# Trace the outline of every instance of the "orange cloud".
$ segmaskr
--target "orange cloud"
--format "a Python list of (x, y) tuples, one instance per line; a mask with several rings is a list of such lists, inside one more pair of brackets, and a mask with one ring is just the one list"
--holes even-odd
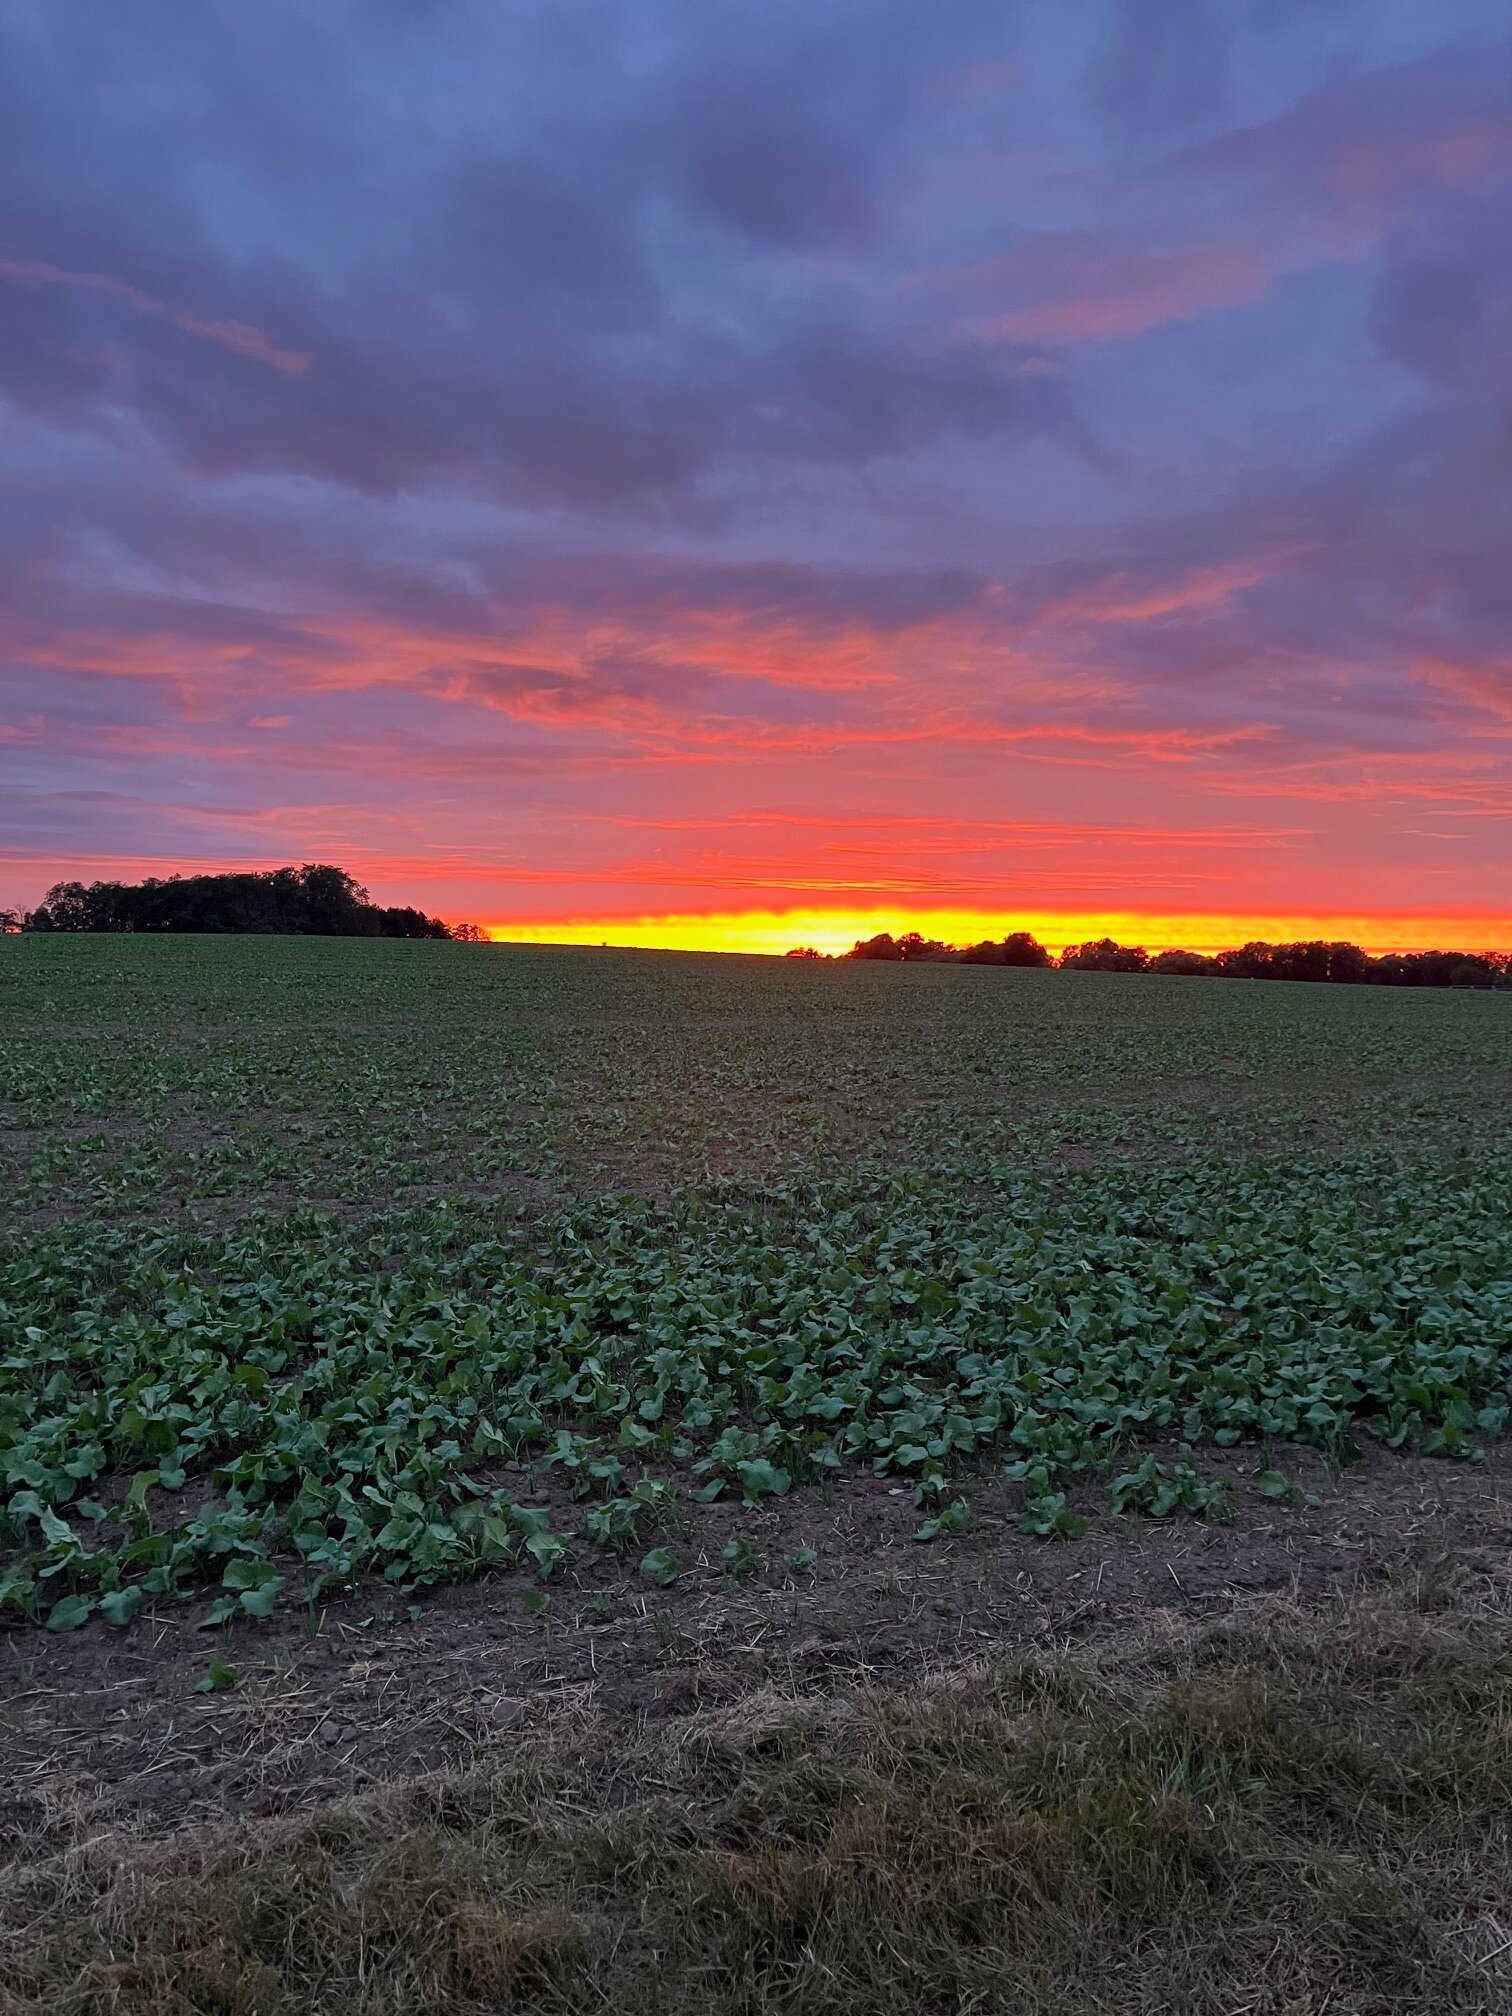
[(1434, 660), (1418, 662), (1413, 673), (1425, 683), (1467, 701), (1479, 711), (1512, 729), (1512, 659), (1474, 665)]

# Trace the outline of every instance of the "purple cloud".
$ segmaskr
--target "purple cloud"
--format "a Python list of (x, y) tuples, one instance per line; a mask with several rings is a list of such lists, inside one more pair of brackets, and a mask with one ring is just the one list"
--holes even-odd
[[(816, 819), (843, 789), (851, 815), (996, 817), (1020, 799), (1080, 826), (1157, 814), (1153, 774), (1196, 832), (1213, 806), (1270, 830), (1276, 801), (1435, 805), (1489, 821), (1511, 804), (1512, 506), (1512, 35), (1493, 0), (1300, 7), (1239, 0), (1111, 0), (1081, 16), (1042, 0), (779, 0), (755, 14), (734, 0), (532, 0), (519, 8), (285, 0), (260, 8), (150, 0), (124, 14), (23, 7), (0, 26), (0, 396), (9, 452), (0, 501), (0, 777), (15, 860), (152, 830), (163, 847), (342, 844), (396, 861), (438, 847), (525, 876), (602, 819), (786, 804)], [(1366, 901), (1358, 848), (1333, 829), (1293, 870), (1342, 902)], [(1382, 812), (1392, 879), (1434, 894), (1440, 857)]]

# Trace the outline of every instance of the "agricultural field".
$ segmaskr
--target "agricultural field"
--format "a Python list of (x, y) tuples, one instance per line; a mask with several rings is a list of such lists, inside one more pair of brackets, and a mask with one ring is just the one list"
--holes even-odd
[[(1345, 2008), (1466, 2007), (1512, 1972), (1485, 1872), (1505, 1856), (1506, 1425), (1512, 1402), (1512, 1006), (1506, 995), (382, 941), (31, 936), (0, 941), (0, 1644), (9, 1662), (0, 1731), (28, 1763), (28, 1879), (0, 1897), (0, 2007), (104, 2006), (98, 1968), (146, 1955), (112, 2006), (162, 2010), (536, 2006), (886, 2008), (868, 1970), (887, 1948), (916, 2008), (1142, 2008), (1131, 1987), (1056, 1997), (1053, 1923), (1095, 1923), (1111, 1957), (1136, 1921), (1176, 1953), (1177, 1901), (1231, 1881), (1248, 1939), (1300, 2009), (1282, 1871), (1318, 1845), (1299, 1787), (1322, 1772), (1337, 1807), (1306, 1965)], [(256, 1941), (182, 1971), (160, 1913), (179, 1864), (151, 1862), (127, 1908), (68, 1856), (126, 1809), (160, 1829), (187, 1812), (277, 1814), (360, 1789), (366, 1806), (320, 1822), (321, 1904), (287, 1835), (197, 1845), (211, 1886), (287, 1923), (394, 1882), (404, 1922), (478, 1922), (483, 1958), (406, 1959), (385, 2002), (343, 1930), (325, 1983)], [(638, 1973), (604, 1841), (632, 1834), (680, 1971), (660, 2003)], [(612, 1765), (605, 1731), (542, 1737), (536, 1705), (689, 1714), (704, 1776), (660, 1735)], [(942, 1755), (973, 1812), (1008, 1800), (1013, 1826), (981, 1835), (986, 1906), (957, 1895), (937, 1850), (954, 1825), (925, 1782)], [(991, 1999), (968, 1949), (989, 1920), (1023, 1961), (1022, 1999)], [(407, 1773), (460, 1768), (459, 1807), (405, 1835)], [(1389, 1605), (1320, 1624), (1311, 1608), (1375, 1564), (1398, 1576)], [(877, 1674), (972, 1657), (939, 1694), (873, 1697)], [(1460, 1551), (1438, 1594), (1400, 1600), (1404, 1548)], [(1112, 1820), (1068, 1803), (1053, 1758), (1088, 1756)], [(901, 1917), (855, 1868), (897, 1852), (915, 1889)], [(1475, 1816), (1480, 1892), (1456, 1888), (1453, 1811)], [(1279, 1637), (1231, 1621), (1246, 1590), (1293, 1604)], [(853, 1948), (814, 1942), (822, 1899), (874, 1928)], [(757, 1682), (786, 1690), (735, 1738), (711, 1703), (748, 1699)], [(1432, 1767), (1401, 1764), (1400, 1726), (1444, 1724)], [(1112, 1618), (1126, 1637), (1073, 1669), (1065, 1647)], [(373, 1865), (363, 1843), (394, 1826), (417, 1863)], [(1423, 1856), (1398, 1867), (1389, 1818), (1412, 1809)], [(500, 1776), (490, 1743), (529, 1724), (529, 1759)], [(60, 1909), (85, 1913), (96, 1931), (70, 1944), (38, 1931)], [(1359, 1939), (1328, 1947), (1349, 1869)], [(1038, 1733), (1028, 1761), (996, 1757), (1028, 1713)], [(1158, 1841), (1135, 1814), (1188, 1797)], [(1281, 1803), (1262, 1826), (1245, 1802), (1262, 1778)], [(529, 1869), (498, 1815), (540, 1837)], [(709, 1940), (732, 1957), (728, 1979), (699, 1972)], [(876, 1840), (831, 1854), (860, 1811)], [(1042, 1891), (1041, 1938), (1019, 1920)], [(669, 1783), (687, 1826), (665, 1831)]]
[[(907, 1487), (924, 1537), (971, 1521), (964, 1471), (985, 1456), (1008, 1467), (1026, 1533), (1075, 1537), (1070, 1485), (1104, 1478), (1117, 1512), (1222, 1514), (1226, 1485), (1150, 1448), (1306, 1444), (1347, 1463), (1367, 1440), (1463, 1457), (1504, 1426), (1512, 1399), (1512, 1017), (1499, 997), (608, 953), (305, 941), (82, 939), (6, 944), (0, 1074), (7, 1207), (0, 1270), (6, 1615), (64, 1631), (182, 1600), (257, 1618), (375, 1577), (406, 1591), (512, 1564), (549, 1581), (582, 1553), (642, 1553), (649, 1578), (676, 1579), (677, 1550), (655, 1545), (673, 1501), (760, 1503), (859, 1470)], [(565, 1486), (565, 1521), (523, 1500), (540, 1476)], [(1291, 1491), (1279, 1455), (1267, 1488)]]

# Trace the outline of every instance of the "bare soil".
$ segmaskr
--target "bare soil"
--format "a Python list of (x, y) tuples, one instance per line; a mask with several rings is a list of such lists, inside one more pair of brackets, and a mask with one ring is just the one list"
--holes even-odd
[[(0, 1841), (76, 1830), (82, 1816), (155, 1822), (294, 1811), (382, 1780), (456, 1764), (480, 1740), (543, 1727), (567, 1707), (625, 1723), (626, 1741), (644, 1725), (766, 1689), (805, 1695), (861, 1681), (909, 1680), (942, 1663), (1005, 1648), (1054, 1648), (1162, 1612), (1195, 1621), (1279, 1595), (1310, 1606), (1353, 1595), (1392, 1575), (1449, 1576), (1473, 1587), (1478, 1607), (1512, 1619), (1512, 1445), (1497, 1444), (1475, 1465), (1369, 1449), (1360, 1465), (1335, 1475), (1313, 1451), (1271, 1452), (1316, 1502), (1289, 1507), (1260, 1495), (1255, 1481), (1268, 1460), (1257, 1450), (1200, 1453), (1199, 1469), (1234, 1479), (1232, 1524), (1114, 1518), (1098, 1486), (1071, 1495), (1090, 1527), (1080, 1542), (1047, 1542), (1018, 1532), (1019, 1492), (991, 1468), (962, 1480), (975, 1517), (970, 1532), (921, 1546), (913, 1537), (922, 1515), (892, 1481), (863, 1474), (752, 1509), (722, 1504), (690, 1509), (622, 1561), (585, 1559), (552, 1579), (546, 1613), (530, 1616), (524, 1598), (540, 1585), (515, 1572), (411, 1595), (380, 1584), (309, 1615), (207, 1631), (195, 1627), (204, 1605), (168, 1608), (119, 1635), (98, 1621), (66, 1637), (21, 1627), (0, 1636), (0, 1736), (9, 1769), (0, 1796)], [(658, 1588), (638, 1571), (641, 1552), (659, 1538), (687, 1565), (672, 1587)], [(571, 1501), (545, 1488), (534, 1494), (559, 1529), (573, 1525)], [(721, 1553), (736, 1535), (751, 1543), (749, 1571), (732, 1576)], [(199, 1693), (213, 1658), (235, 1670), (236, 1685)]]

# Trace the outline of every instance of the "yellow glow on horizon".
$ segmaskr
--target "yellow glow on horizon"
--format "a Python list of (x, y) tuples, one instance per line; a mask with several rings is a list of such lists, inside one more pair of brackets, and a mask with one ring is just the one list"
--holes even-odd
[(920, 930), (925, 936), (962, 946), (1025, 929), (1057, 956), (1065, 946), (1107, 936), (1154, 952), (1173, 947), (1208, 953), (1256, 940), (1283, 943), (1317, 939), (1352, 942), (1371, 952), (1435, 949), (1484, 950), (1512, 947), (1512, 916), (1474, 915), (1292, 913), (1258, 914), (924, 910), (842, 911), (797, 909), (702, 915), (670, 915), (489, 923), (486, 928), (491, 941), (664, 950), (780, 954), (802, 945), (835, 955), (882, 931)]

